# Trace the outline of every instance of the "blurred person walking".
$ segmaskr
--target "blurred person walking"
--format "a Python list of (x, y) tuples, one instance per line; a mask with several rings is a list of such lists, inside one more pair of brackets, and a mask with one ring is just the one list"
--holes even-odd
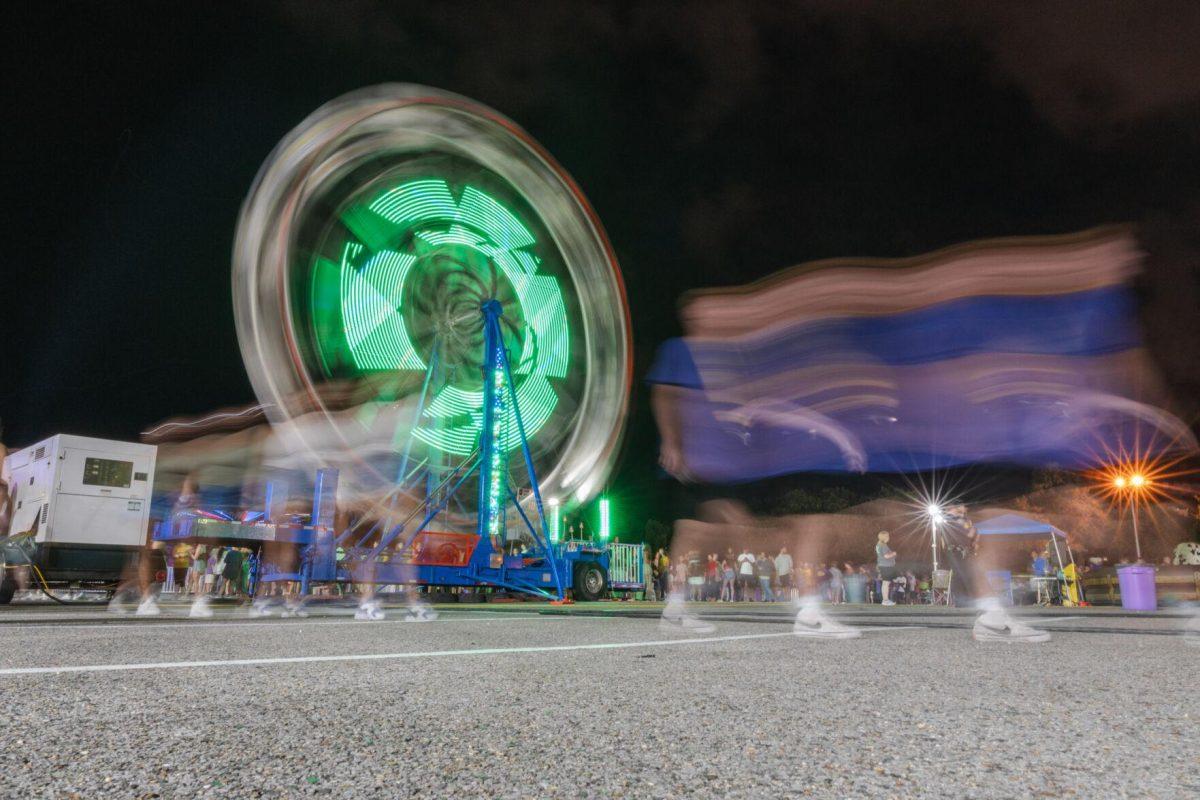
[(961, 594), (971, 598), (979, 613), (972, 630), (973, 638), (978, 641), (1003, 641), (1033, 643), (1041, 643), (1050, 640), (1050, 634), (1032, 627), (1012, 617), (1004, 607), (987, 577), (988, 564), (979, 551), (979, 534), (967, 516), (966, 506), (956, 505), (946, 510), (943, 527), (956, 577), (961, 568)]

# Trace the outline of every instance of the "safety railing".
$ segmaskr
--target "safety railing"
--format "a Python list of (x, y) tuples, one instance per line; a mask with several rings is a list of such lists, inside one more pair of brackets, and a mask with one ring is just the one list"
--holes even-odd
[(613, 543), (608, 545), (609, 555), (609, 582), (612, 589), (625, 591), (644, 589), (645, 580), (644, 565), (644, 544)]

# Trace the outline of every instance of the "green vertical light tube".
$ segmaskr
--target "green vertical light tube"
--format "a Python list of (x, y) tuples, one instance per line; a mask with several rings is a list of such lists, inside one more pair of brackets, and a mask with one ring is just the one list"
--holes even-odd
[(560, 506), (557, 498), (550, 498), (548, 502), (549, 510), (549, 532), (551, 543), (557, 543), (560, 539)]
[(602, 497), (599, 502), (599, 512), (600, 516), (599, 533), (601, 541), (608, 541), (611, 534), (610, 506), (608, 498)]

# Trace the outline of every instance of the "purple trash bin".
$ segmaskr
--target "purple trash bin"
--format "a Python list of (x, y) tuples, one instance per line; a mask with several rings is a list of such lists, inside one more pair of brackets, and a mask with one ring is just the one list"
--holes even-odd
[(1155, 567), (1144, 564), (1128, 564), (1117, 568), (1122, 605), (1123, 609), (1152, 611), (1157, 609), (1155, 579)]

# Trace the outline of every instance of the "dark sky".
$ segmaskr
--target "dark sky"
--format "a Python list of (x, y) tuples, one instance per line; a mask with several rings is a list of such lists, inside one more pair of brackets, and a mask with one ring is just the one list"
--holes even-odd
[[(423, 83), (471, 96), (509, 115), (541, 141), (577, 179), (603, 219), (623, 266), (631, 300), (639, 375), (661, 339), (675, 333), (674, 301), (687, 288), (744, 282), (800, 261), (837, 256), (907, 256), (976, 237), (1069, 232), (1111, 222), (1136, 222), (1150, 258), (1140, 295), (1149, 343), (1183, 401), (1200, 395), (1200, 4), (1187, 2), (875, 4), (832, 0), (803, 3), (436, 3), (351, 1), (338, 3), (56, 4), (8, 19), (3, 221), (8, 229), (2, 294), (5, 348), (0, 360), (0, 411), (7, 443), (22, 445), (59, 431), (132, 438), (155, 421), (253, 401), (238, 353), (230, 299), (229, 260), (236, 214), (257, 168), (278, 139), (321, 103), (356, 87), (390, 81)], [(636, 484), (650, 472), (655, 442), (641, 387), (620, 483)]]

